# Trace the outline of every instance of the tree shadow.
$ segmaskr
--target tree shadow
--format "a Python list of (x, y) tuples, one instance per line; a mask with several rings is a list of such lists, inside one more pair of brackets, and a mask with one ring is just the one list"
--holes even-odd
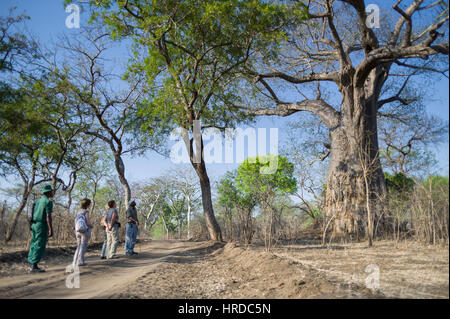
[(186, 264), (191, 264), (195, 263), (200, 262), (205, 259), (210, 257), (211, 253), (223, 248), (226, 243), (216, 242), (211, 245), (204, 247), (194, 248), (172, 254), (165, 258), (165, 262), (169, 263)]

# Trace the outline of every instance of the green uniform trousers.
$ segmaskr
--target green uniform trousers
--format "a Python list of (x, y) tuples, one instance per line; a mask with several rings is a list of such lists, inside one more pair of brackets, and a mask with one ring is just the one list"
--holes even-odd
[(30, 249), (28, 256), (28, 262), (31, 264), (37, 264), (42, 258), (45, 252), (46, 245), (48, 240), (48, 223), (36, 222), (31, 225), (32, 235)]

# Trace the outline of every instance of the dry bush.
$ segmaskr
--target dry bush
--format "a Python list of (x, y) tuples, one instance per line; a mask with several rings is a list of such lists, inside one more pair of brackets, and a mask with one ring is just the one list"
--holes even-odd
[[(8, 244), (10, 246), (27, 248), (27, 242), (30, 238), (30, 233), (28, 220), (26, 216), (21, 215), (18, 220), (16, 228), (10, 241)], [(5, 238), (7, 227), (8, 229), (9, 221), (12, 216), (9, 214), (6, 214), (5, 218), (1, 222), (1, 229), (2, 229), (0, 245), (5, 245)]]
[(302, 237), (304, 228), (305, 230), (305, 218), (301, 216), (291, 215), (287, 216), (282, 216), (280, 221), (279, 234), (280, 240), (287, 241), (294, 241)]
[(244, 244), (249, 244), (252, 242), (255, 232), (255, 228), (256, 219), (247, 212), (239, 211), (235, 214), (226, 216), (222, 215), (217, 216), (217, 220), (222, 230), (222, 235), (224, 240), (228, 242), (238, 242)]
[[(76, 242), (74, 227), (75, 215), (60, 207), (56, 206), (52, 214), (53, 230), (53, 236), (49, 241), (50, 246), (54, 245), (58, 246), (65, 245), (74, 245)], [(17, 225), (10, 242), (7, 243), (8, 247), (19, 247), (25, 249), (29, 249), (29, 242), (31, 238), (31, 233), (27, 214), (23, 214), (19, 217)], [(90, 242), (100, 242), (104, 240), (104, 229), (101, 225), (102, 212), (96, 210), (91, 215), (91, 219), (94, 223), (94, 227), (91, 234)], [(7, 209), (4, 218), (0, 220), (0, 245), (4, 246), (5, 232), (8, 226), (9, 219), (12, 217), (9, 209)], [(119, 220), (122, 224), (119, 230), (119, 239), (124, 242), (125, 238), (125, 221), (124, 217), (119, 216)]]
[(263, 244), (269, 249), (281, 242), (294, 242), (303, 238), (305, 229), (315, 228), (320, 230), (322, 220), (318, 217), (314, 220), (306, 214), (300, 213), (294, 213), (286, 214), (279, 211), (274, 211), (273, 214), (267, 212), (260, 215), (256, 218), (252, 216), (249, 220), (243, 216), (233, 214), (232, 218), (223, 214), (218, 215), (217, 220), (222, 230), (222, 235), (225, 241), (232, 242), (237, 242), (246, 245), (253, 243)]
[(444, 186), (440, 185), (432, 186), (432, 182), (430, 179), (429, 182), (424, 184), (419, 184), (415, 189), (411, 197), (410, 210), (411, 221), (415, 236), (420, 242), (435, 244), (449, 244), (449, 191), (448, 184)]
[(389, 199), (390, 213), (392, 221), (393, 234), (394, 240), (398, 241), (405, 238), (410, 238), (415, 239), (425, 244), (444, 244), (448, 245), (449, 241), (449, 190), (448, 183), (441, 183), (433, 182), (434, 178), (429, 178), (423, 182), (416, 182), (413, 189), (407, 192), (392, 192)]
[(190, 234), (191, 232), (191, 239), (194, 240), (208, 240), (209, 238), (209, 233), (206, 225), (206, 221), (201, 217), (192, 220), (190, 225), (191, 227)]

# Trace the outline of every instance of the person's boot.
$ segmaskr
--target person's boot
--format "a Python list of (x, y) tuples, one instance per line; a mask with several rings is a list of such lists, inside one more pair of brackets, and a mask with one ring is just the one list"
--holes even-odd
[(33, 264), (31, 265), (30, 265), (29, 269), (29, 273), (40, 273), (45, 272), (45, 270), (38, 267), (37, 264)]

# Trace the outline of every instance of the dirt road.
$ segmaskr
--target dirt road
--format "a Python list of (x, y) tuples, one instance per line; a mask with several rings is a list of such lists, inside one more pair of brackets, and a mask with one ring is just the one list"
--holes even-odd
[[(367, 263), (377, 262), (384, 273), (392, 263), (394, 255), (386, 256), (387, 249), (392, 252), (391, 246), (381, 246), (371, 253), (380, 259), (366, 260), (362, 257), (368, 253), (360, 247), (349, 247), (355, 251), (341, 249), (330, 252), (311, 245), (292, 247), (269, 254), (256, 247), (246, 249), (232, 244), (180, 241), (151, 241), (137, 244), (138, 255), (111, 260), (100, 260), (98, 247), (93, 247), (87, 251), (87, 266), (80, 267), (79, 288), (68, 288), (66, 282), (73, 286), (74, 278), (65, 273), (66, 267), (71, 261), (72, 254), (68, 250), (64, 253), (53, 252), (42, 264), (46, 273), (26, 274), (26, 264), (4, 254), (0, 260), (0, 298), (195, 298), (393, 298), (403, 297), (416, 298), (448, 298), (448, 256), (439, 251), (434, 254), (440, 259), (427, 258), (436, 268), (424, 265), (435, 278), (432, 289), (427, 289), (427, 294), (417, 294), (418, 287), (406, 281), (423, 282), (415, 280), (429, 274), (422, 272), (417, 274), (409, 272), (405, 279), (393, 273), (402, 283), (395, 282), (395, 286), (403, 285), (405, 296), (394, 294), (382, 276), (382, 290), (370, 290), (365, 287), (365, 268)], [(406, 259), (403, 267), (417, 269), (417, 260)], [(417, 256), (417, 250), (406, 249), (398, 253), (407, 256)]]
[(16, 275), (1, 278), (0, 285), (0, 297), (5, 298), (73, 298), (77, 299), (84, 298), (108, 298), (124, 289), (138, 278), (152, 272), (168, 260), (186, 251), (205, 246), (205, 244), (186, 242), (156, 241), (149, 243), (145, 243), (143, 247), (138, 247), (138, 255), (127, 257), (122, 254), (120, 259), (106, 260), (100, 260), (97, 254), (91, 251), (87, 253), (86, 261), (88, 265), (80, 268), (80, 275), (79, 288), (68, 288), (66, 284), (68, 280), (70, 287), (75, 283), (73, 275), (68, 279), (69, 274), (65, 272), (67, 267), (71, 260), (67, 258), (68, 264), (60, 261), (57, 265), (51, 264), (44, 266), (46, 273)]

